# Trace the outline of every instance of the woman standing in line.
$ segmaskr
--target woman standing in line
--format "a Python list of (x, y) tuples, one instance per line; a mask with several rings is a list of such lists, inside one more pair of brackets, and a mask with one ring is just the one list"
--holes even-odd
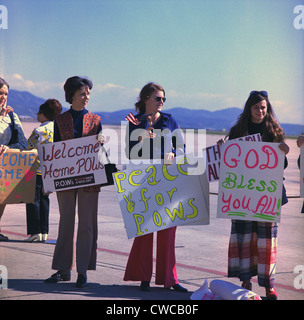
[[(238, 220), (232, 220), (232, 224), (231, 231), (228, 254), (228, 277), (238, 277), (242, 282), (242, 287), (251, 290), (252, 286), (250, 279), (257, 274), (259, 285), (266, 288), (266, 298), (276, 300), (277, 294), (274, 288), (274, 279), (276, 264), (277, 242), (277, 224), (275, 223)], [(244, 109), (237, 122), (231, 129), (229, 135), (229, 139), (233, 139), (244, 136), (253, 134), (260, 133), (263, 142), (275, 142), (280, 143), (279, 148), (286, 156), (290, 149), (285, 142), (285, 136), (283, 130), (275, 118), (273, 110), (266, 91), (252, 91), (246, 101)], [(284, 186), (283, 185), (282, 205), (288, 203)], [(285, 162), (284, 167), (287, 168), (287, 159), (285, 156)], [(217, 143), (224, 143), (223, 139)]]
[[(28, 145), (21, 123), (17, 114), (13, 112), (13, 109), (9, 106), (7, 106), (7, 100), (9, 89), (9, 85), (4, 79), (0, 77), (0, 156), (9, 148), (22, 150), (27, 149)], [(0, 204), (0, 221), (4, 212), (6, 204)], [(2, 234), (0, 234), (0, 241), (7, 241), (9, 237), (7, 237)]]
[[(300, 149), (304, 144), (304, 133), (302, 133), (299, 137), (298, 135), (297, 141), (297, 145)], [(298, 166), (300, 170), (300, 160), (301, 156), (300, 154), (297, 161), (298, 165)], [(304, 213), (304, 202), (303, 200), (302, 210), (301, 208), (301, 213)]]
[[(172, 132), (179, 128), (174, 118), (169, 114), (161, 111), (166, 100), (165, 95), (165, 91), (160, 85), (150, 82), (142, 88), (138, 101), (135, 105), (138, 113), (132, 121), (130, 121), (127, 133), (127, 157), (133, 160), (132, 149), (138, 142), (151, 145), (145, 150), (149, 150), (144, 155), (143, 147), (139, 153), (139, 156), (146, 159), (162, 159), (171, 164), (177, 152), (184, 153), (184, 143), (182, 139), (177, 139), (173, 136), (172, 143), (169, 150), (163, 139), (161, 145), (161, 149), (155, 147), (156, 143), (152, 144), (158, 138), (153, 131), (155, 129), (163, 130), (168, 129)], [(167, 229), (157, 232), (156, 278), (155, 283), (159, 285), (164, 285), (165, 288), (172, 288), (180, 292), (187, 292), (187, 289), (182, 287), (179, 283), (177, 276), (175, 254), (175, 241), (176, 227), (172, 227)], [(128, 260), (124, 277), (124, 281), (141, 281), (140, 289), (144, 291), (149, 291), (152, 274), (153, 264), (153, 233), (134, 238), (133, 245)], [(142, 129), (143, 133), (143, 140), (135, 141), (131, 141), (130, 136), (135, 129)]]
[[(53, 258), (52, 269), (59, 270), (49, 278), (44, 281), (48, 283), (55, 283), (59, 281), (69, 281), (71, 277), (71, 270), (75, 264), (75, 258), (78, 276), (75, 287), (81, 288), (85, 287), (87, 283), (87, 270), (96, 270), (96, 264), (97, 238), (98, 234), (97, 225), (97, 219), (98, 199), (100, 188), (99, 186), (91, 186), (56, 192), (59, 206), (60, 218), (58, 236)], [(80, 138), (86, 136), (97, 135), (102, 129), (101, 120), (99, 116), (92, 113), (86, 109), (90, 96), (90, 91), (93, 86), (92, 82), (87, 79), (76, 76), (68, 79), (64, 86), (66, 101), (72, 104), (70, 109), (55, 118), (54, 129), (54, 142)], [(77, 235), (76, 258), (75, 255), (75, 248), (74, 233), (76, 202), (78, 206), (78, 230)]]
[[(47, 239), (49, 227), (49, 195), (44, 193), (40, 164), (40, 160), (38, 157), (37, 164), (35, 198), (33, 203), (26, 203), (27, 233), (30, 237), (24, 240), (28, 242), (39, 241), (46, 241)], [(37, 119), (40, 124), (40, 126), (34, 129), (28, 140), (28, 149), (38, 149), (38, 146), (41, 145), (53, 142), (54, 118), (62, 112), (62, 104), (57, 99), (48, 99), (40, 106), (37, 115)]]

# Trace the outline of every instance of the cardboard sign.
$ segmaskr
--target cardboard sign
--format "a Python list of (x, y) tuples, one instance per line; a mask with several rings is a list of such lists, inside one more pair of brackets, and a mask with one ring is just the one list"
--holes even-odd
[[(186, 162), (184, 163), (168, 165), (162, 164), (131, 164), (127, 166), (127, 169), (113, 174), (115, 184), (122, 214), (128, 238), (136, 237), (175, 226), (190, 224), (209, 224), (209, 186), (205, 172), (199, 175), (193, 173), (191, 166)], [(203, 162), (202, 158), (198, 160)]]
[(8, 149), (0, 158), (0, 204), (33, 203), (35, 198), (36, 180), (36, 172), (37, 166), (36, 162), (37, 156), (37, 151), (33, 150), (29, 151), (16, 149)]
[(242, 141), (229, 141), (222, 145), (222, 154), (220, 166), (221, 168), (220, 172), (218, 202), (217, 217), (222, 218), (270, 222), (279, 222), (280, 218), (282, 195), (283, 176), (284, 164), (284, 154), (279, 148), (279, 143), (270, 143), (260, 142), (250, 143)]
[(41, 145), (38, 148), (39, 157), (41, 164), (42, 178), (45, 192), (61, 191), (71, 189), (101, 184), (107, 182), (107, 180), (104, 165), (99, 162), (98, 155), (100, 145), (95, 136), (96, 135)]
[(302, 145), (300, 151), (300, 197), (304, 198), (304, 145)]
[[(220, 146), (218, 144), (210, 146), (203, 150), (206, 154), (206, 167), (208, 179), (209, 182), (215, 181), (219, 179), (220, 164), (221, 150)], [(249, 141), (262, 141), (260, 134), (256, 134), (250, 135), (247, 136), (238, 138), (232, 140)]]

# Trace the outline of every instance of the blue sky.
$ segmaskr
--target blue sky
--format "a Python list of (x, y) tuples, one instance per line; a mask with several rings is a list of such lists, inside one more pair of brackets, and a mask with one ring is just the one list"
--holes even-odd
[(68, 77), (75, 75), (88, 76), (94, 84), (88, 108), (93, 111), (111, 111), (134, 107), (140, 89), (149, 81), (160, 83), (166, 90), (167, 101), (164, 108), (182, 107), (196, 109), (218, 110), (229, 107), (243, 107), (250, 90), (266, 90), (280, 122), (304, 123), (303, 99), (303, 83), (304, 29), (297, 30), (293, 24), (296, 15), (294, 11), (295, 6), (304, 4), (302, 0), (119, 0), (0, 0), (8, 8), (8, 30), (0, 29), (0, 75), (8, 80), (12, 89), (25, 90), (45, 99), (52, 97), (60, 100), (64, 106), (68, 106), (64, 99), (63, 84)]

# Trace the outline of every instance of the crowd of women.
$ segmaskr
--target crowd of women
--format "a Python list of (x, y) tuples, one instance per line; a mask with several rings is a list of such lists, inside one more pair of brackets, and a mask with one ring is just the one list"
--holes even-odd
[[(6, 103), (10, 85), (0, 77), (0, 157), (9, 147), (23, 150), (36, 148), (40, 144), (49, 143), (95, 135), (101, 144), (106, 140), (102, 133), (101, 118), (88, 110), (87, 106), (93, 84), (88, 78), (74, 76), (65, 81), (64, 88), (66, 101), (71, 105), (69, 110), (62, 113), (62, 106), (57, 99), (48, 99), (38, 110), (37, 119), (41, 124), (27, 140), (18, 116)], [(100, 189), (99, 185), (56, 192), (59, 208), (60, 219), (57, 239), (51, 268), (57, 271), (44, 282), (53, 283), (71, 280), (71, 270), (76, 266), (78, 275), (76, 285), (79, 289), (87, 285), (87, 270), (96, 270), (98, 200)], [(258, 275), (258, 285), (265, 287), (267, 299), (277, 299), (277, 294), (274, 287), (278, 227), (276, 223), (238, 220), (232, 220), (228, 254), (228, 277), (239, 277), (242, 287), (252, 289), (251, 278)], [(143, 87), (135, 104), (137, 113), (126, 129), (128, 138), (135, 129), (142, 129), (143, 133), (137, 141), (143, 144), (149, 142), (150, 148), (147, 157), (151, 159), (159, 158), (171, 163), (176, 155), (185, 152), (185, 146), (176, 143), (173, 137), (170, 150), (166, 150), (163, 142), (157, 150), (152, 147), (156, 129), (173, 131), (179, 127), (173, 116), (162, 111), (166, 99), (164, 88), (156, 83), (150, 82)], [(276, 118), (267, 91), (251, 91), (245, 104), (244, 109), (229, 133), (229, 139), (260, 133), (263, 142), (278, 142), (280, 150), (285, 154), (285, 169), (288, 164), (286, 156), (290, 150), (285, 141), (285, 133)], [(180, 292), (188, 292), (179, 283), (176, 270), (175, 247), (176, 226), (157, 232), (156, 272), (155, 283)], [(124, 281), (140, 281), (140, 290), (149, 291), (153, 267), (153, 233), (135, 238), (129, 256), (124, 277)], [(27, 223), (29, 237), (27, 241), (46, 241), (48, 232), (49, 198), (44, 192), (38, 160), (36, 193), (34, 203), (26, 205)], [(76, 242), (74, 236), (76, 207), (79, 221)], [(297, 138), (298, 148), (304, 144), (304, 133)], [(283, 186), (282, 204), (287, 203), (286, 191)], [(129, 141), (129, 149), (125, 151), (129, 158), (133, 142)], [(0, 203), (0, 220), (6, 206)], [(8, 241), (7, 237), (0, 233), (0, 241)], [(223, 138), (218, 144), (225, 143)]]

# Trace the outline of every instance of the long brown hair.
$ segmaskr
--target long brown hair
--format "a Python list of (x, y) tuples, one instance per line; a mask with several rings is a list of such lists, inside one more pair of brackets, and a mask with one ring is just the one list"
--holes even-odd
[(149, 82), (142, 88), (139, 96), (138, 99), (137, 103), (135, 103), (136, 112), (137, 111), (140, 113), (145, 113), (146, 109), (145, 101), (148, 99), (149, 99), (150, 95), (157, 91), (162, 91), (164, 94), (165, 97), (165, 91), (162, 86), (152, 82)]
[(229, 138), (232, 139), (248, 135), (248, 126), (251, 120), (251, 107), (256, 104), (263, 100), (265, 100), (267, 104), (267, 112), (265, 117), (262, 123), (262, 140), (269, 142), (283, 142), (285, 139), (285, 135), (284, 131), (277, 120), (275, 119), (275, 115), (267, 94), (268, 93), (263, 94), (260, 92), (251, 93), (245, 104), (243, 112), (240, 115), (235, 125), (231, 129), (229, 134)]

